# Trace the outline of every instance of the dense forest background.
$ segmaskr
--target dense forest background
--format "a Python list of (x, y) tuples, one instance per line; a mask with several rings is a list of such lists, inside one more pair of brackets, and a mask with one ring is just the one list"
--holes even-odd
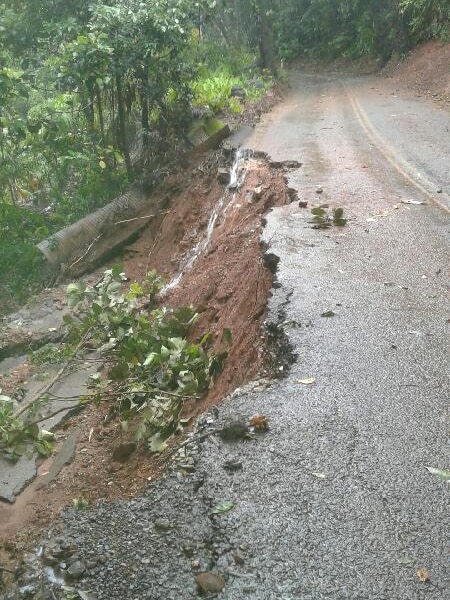
[(194, 115), (243, 110), (240, 98), (231, 96), (232, 86), (241, 86), (247, 98), (257, 98), (278, 74), (281, 62), (305, 56), (331, 60), (342, 55), (351, 58), (374, 56), (385, 62), (395, 55), (401, 56), (420, 41), (432, 38), (448, 39), (450, 6), (446, 0), (94, 0), (17, 0), (0, 2), (0, 302), (7, 308), (28, 295), (41, 281), (41, 258), (34, 244), (106, 203), (149, 172), (156, 174), (186, 146), (186, 132)]

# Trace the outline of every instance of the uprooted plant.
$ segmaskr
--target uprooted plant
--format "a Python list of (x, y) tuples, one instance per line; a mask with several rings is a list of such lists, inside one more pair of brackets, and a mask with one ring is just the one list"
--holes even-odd
[(331, 216), (323, 207), (312, 208), (311, 212), (313, 216), (312, 222), (313, 224), (313, 229), (324, 229), (332, 227), (332, 225), (341, 226), (345, 226), (347, 222), (347, 219), (343, 217), (344, 213), (344, 209), (339, 207), (334, 209)]
[[(188, 341), (187, 336), (198, 315), (192, 307), (175, 309), (157, 307), (152, 299), (161, 288), (161, 281), (154, 272), (149, 273), (143, 282), (125, 285), (127, 278), (118, 265), (104, 272), (100, 282), (91, 287), (83, 283), (68, 285), (68, 303), (75, 313), (65, 317), (67, 333), (63, 354), (68, 360), (58, 374), (67, 373), (67, 368), (77, 360), (88, 356), (98, 361), (103, 368), (90, 377), (89, 392), (80, 399), (80, 404), (107, 400), (109, 404), (109, 415), (118, 419), (124, 430), (131, 428), (135, 441), (146, 440), (151, 451), (160, 451), (165, 447), (167, 439), (180, 428), (180, 414), (186, 399), (197, 398), (211, 386), (216, 375), (220, 372), (230, 341), (229, 330), (224, 331), (222, 348), (217, 352), (212, 351), (213, 338), (209, 332), (196, 342)], [(14, 459), (33, 448), (44, 453), (50, 449), (36, 425), (50, 415), (40, 414), (43, 404), (60, 399), (51, 390), (54, 380), (43, 391), (39, 397), (19, 408), (13, 406), (11, 399), (0, 397), (0, 451)]]

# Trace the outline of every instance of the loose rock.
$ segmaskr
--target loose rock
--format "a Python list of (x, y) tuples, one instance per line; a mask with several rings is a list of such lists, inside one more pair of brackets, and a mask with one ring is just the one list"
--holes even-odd
[(84, 563), (80, 561), (76, 561), (67, 569), (67, 573), (70, 578), (75, 579), (80, 579), (86, 571), (86, 567)]
[(217, 573), (209, 572), (203, 572), (196, 576), (196, 581), (199, 593), (204, 594), (213, 593), (217, 593), (222, 591), (225, 585), (224, 579), (222, 575)]

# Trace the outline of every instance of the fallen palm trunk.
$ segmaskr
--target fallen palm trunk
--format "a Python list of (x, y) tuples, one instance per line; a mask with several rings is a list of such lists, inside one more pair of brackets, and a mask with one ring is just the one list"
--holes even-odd
[(116, 199), (111, 203), (58, 232), (51, 237), (39, 243), (37, 247), (45, 257), (50, 272), (68, 272), (72, 275), (84, 272), (104, 255), (122, 244), (148, 224), (153, 215), (151, 213), (159, 209), (141, 190), (133, 189)]

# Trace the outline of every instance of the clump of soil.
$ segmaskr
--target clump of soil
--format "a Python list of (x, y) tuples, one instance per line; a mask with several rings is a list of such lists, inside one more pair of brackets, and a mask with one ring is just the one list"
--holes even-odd
[(392, 59), (382, 72), (386, 76), (394, 80), (397, 84), (406, 86), (421, 96), (427, 96), (448, 105), (450, 104), (450, 44), (443, 44), (439, 41), (433, 40), (420, 45), (409, 53), (406, 59), (402, 61)]
[[(247, 175), (240, 190), (229, 190), (217, 179), (218, 168), (229, 165), (229, 158), (219, 151), (194, 168), (188, 167), (169, 179), (159, 192), (166, 205), (165, 214), (154, 218), (137, 241), (122, 250), (121, 255), (111, 258), (111, 263), (120, 262), (130, 279), (140, 281), (149, 269), (154, 269), (169, 281), (185, 270), (177, 286), (167, 290), (160, 300), (162, 304), (175, 307), (193, 305), (200, 311), (199, 319), (192, 333), (194, 339), (211, 330), (218, 344), (224, 328), (230, 328), (232, 335), (232, 345), (222, 372), (206, 397), (185, 407), (184, 417), (193, 417), (234, 389), (264, 371), (265, 344), (263, 323), (266, 315), (266, 302), (272, 283), (272, 273), (265, 267), (260, 241), (264, 214), (273, 206), (284, 204), (288, 199), (283, 170), (270, 168), (266, 161), (251, 158), (246, 162)], [(75, 457), (47, 487), (39, 489), (39, 477), (21, 494), (12, 506), (0, 504), (0, 540), (7, 552), (2, 559), (11, 561), (63, 507), (79, 497), (92, 502), (100, 498), (111, 499), (135, 496), (165, 469), (171, 453), (154, 457), (143, 448), (138, 448), (123, 464), (112, 459), (114, 449), (125, 440), (116, 423), (107, 420), (108, 407), (106, 403), (99, 407), (89, 406), (66, 422), (56, 433), (61, 442), (69, 432), (80, 429)], [(218, 215), (208, 243), (204, 245), (214, 210)], [(193, 249), (200, 246), (202, 251), (190, 267), (186, 268)], [(39, 472), (43, 476), (48, 470), (51, 459), (41, 465)]]

